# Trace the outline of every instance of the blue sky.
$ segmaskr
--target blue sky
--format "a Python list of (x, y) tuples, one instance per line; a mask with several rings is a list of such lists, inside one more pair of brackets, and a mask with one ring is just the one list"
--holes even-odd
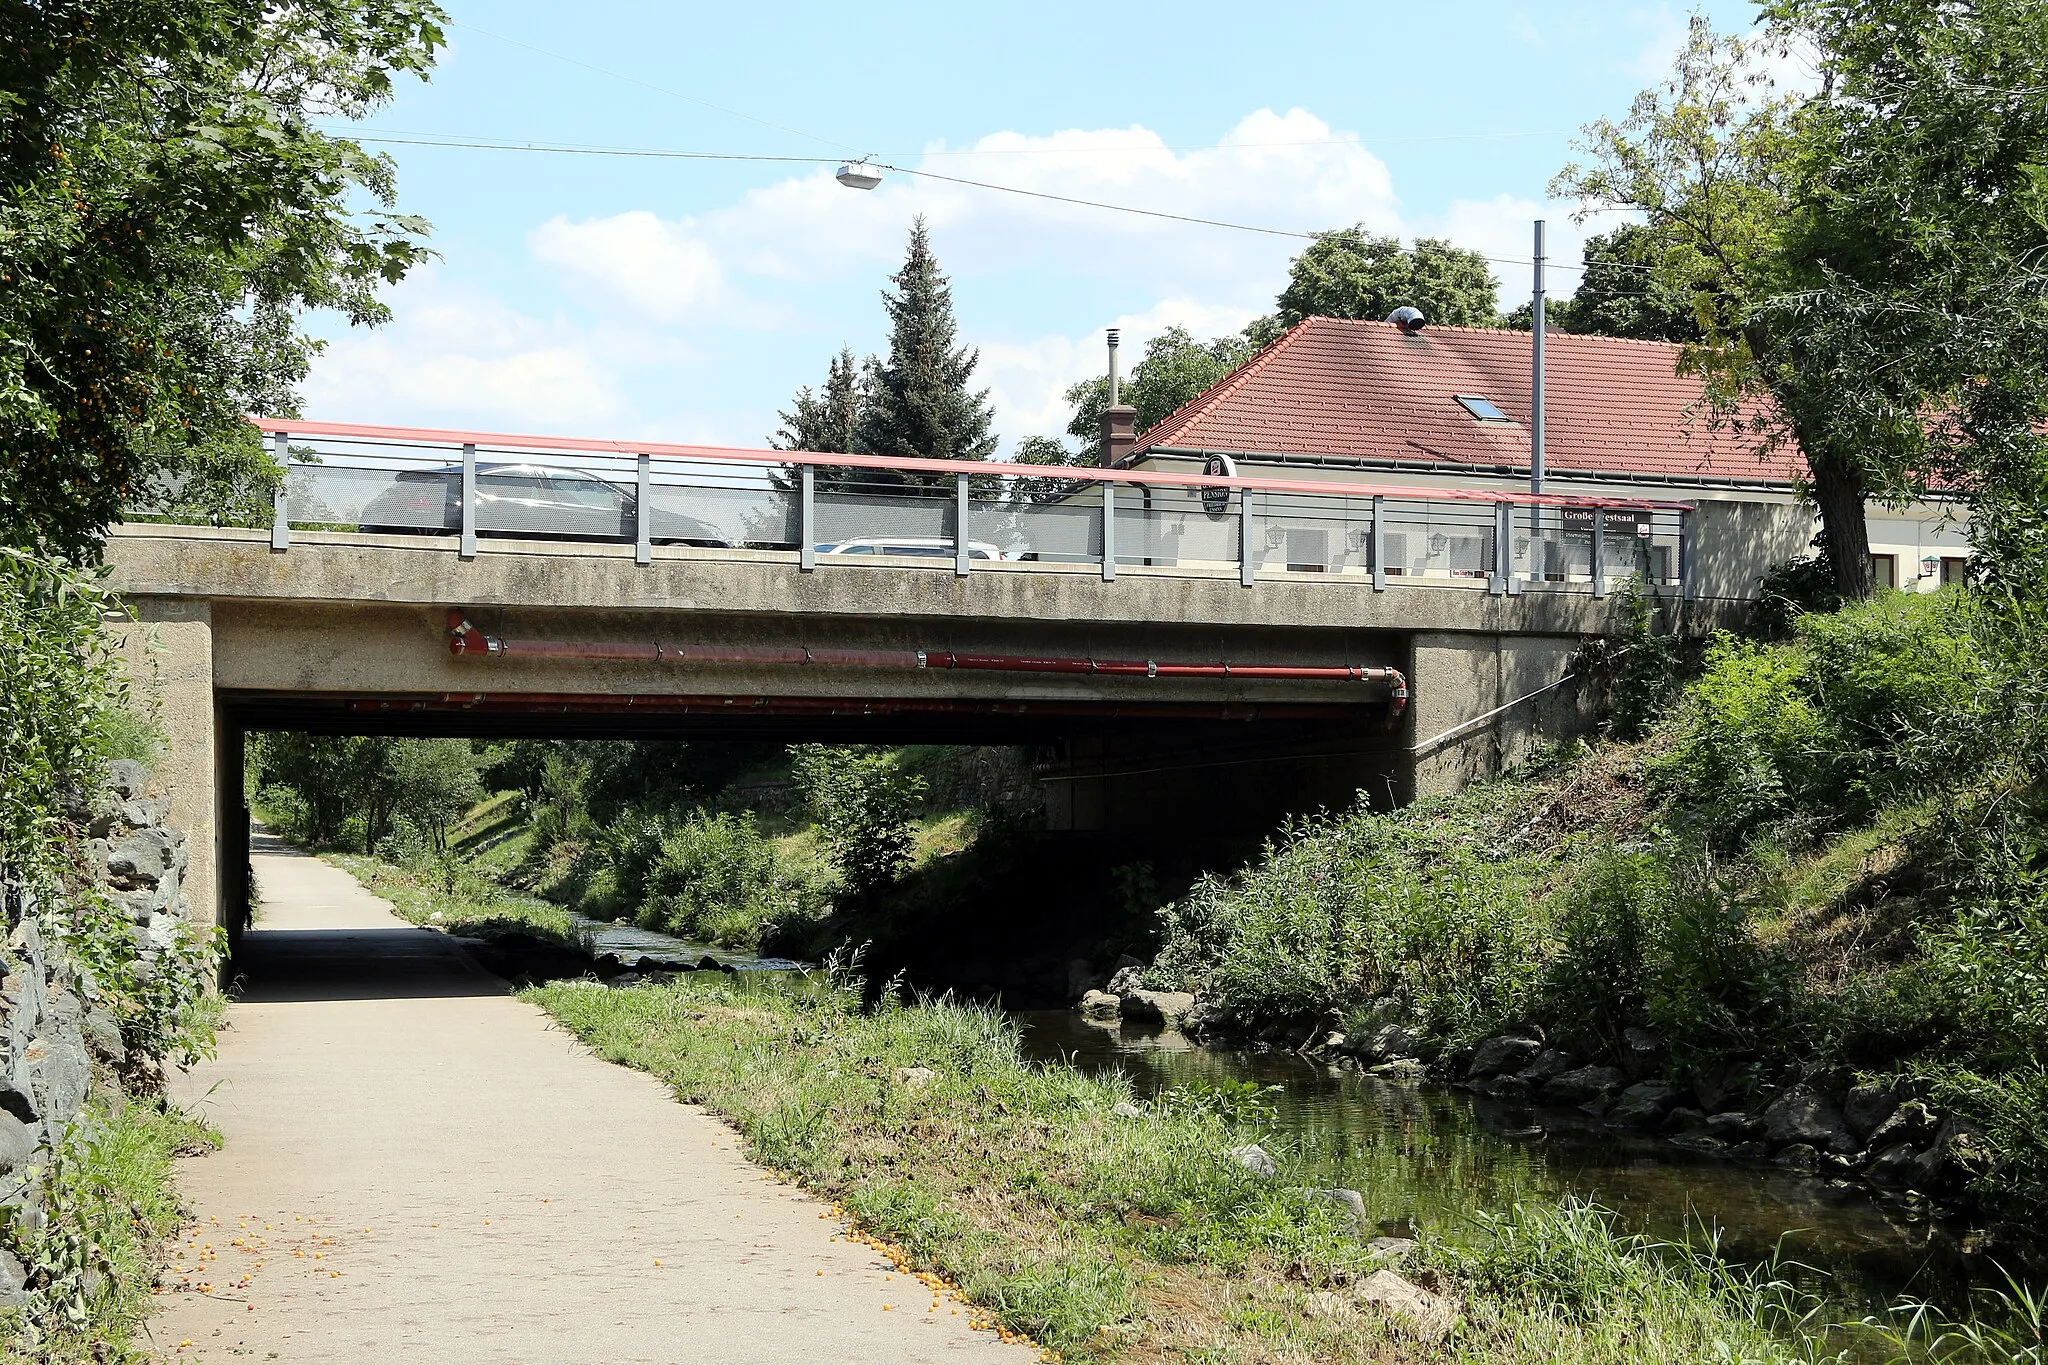
[[(1582, 233), (1543, 193), (1583, 123), (1612, 115), (1668, 68), (1689, 9), (1624, 3), (1081, 4), (681, 5), (644, 0), (448, 0), (450, 45), (429, 84), (412, 83), (355, 131), (828, 158), (867, 153), (900, 167), (1296, 231), (1362, 222), (1381, 232), (1444, 235), (1494, 256), (1527, 258), (1530, 219), (1550, 218), (1554, 254), (1575, 262)], [(388, 294), (395, 319), (374, 333), (314, 320), (330, 343), (305, 388), (307, 417), (761, 446), (798, 384), (815, 383), (842, 342), (863, 353), (887, 344), (879, 291), (899, 262), (911, 217), (924, 212), (953, 285), (963, 341), (978, 347), (1004, 443), (1064, 426), (1063, 387), (1101, 369), (1101, 329), (1120, 324), (1130, 345), (1173, 323), (1213, 336), (1268, 310), (1301, 241), (1153, 220), (892, 175), (870, 193), (838, 187), (828, 165), (682, 161), (395, 145), (402, 208), (432, 220), (439, 259)], [(1743, 0), (1701, 6), (1721, 28), (1748, 27), (1755, 9)], [(1527, 266), (1501, 264), (1504, 300), (1526, 297)]]

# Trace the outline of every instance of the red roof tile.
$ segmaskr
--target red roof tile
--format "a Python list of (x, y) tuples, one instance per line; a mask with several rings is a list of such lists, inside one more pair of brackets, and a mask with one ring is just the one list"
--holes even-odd
[[(1381, 462), (1527, 468), (1531, 382), (1528, 332), (1431, 326), (1411, 337), (1390, 324), (1313, 317), (1291, 329), (1255, 358), (1139, 438), (1134, 453), (1171, 450), (1345, 458)], [(1757, 435), (1714, 425), (1704, 408), (1700, 381), (1675, 373), (1679, 346), (1663, 343), (1552, 333), (1546, 337), (1546, 468), (1561, 476), (1575, 472), (1697, 479), (1788, 481), (1803, 464), (1789, 448), (1759, 460)], [(1455, 401), (1460, 393), (1489, 399), (1513, 424), (1480, 422)]]

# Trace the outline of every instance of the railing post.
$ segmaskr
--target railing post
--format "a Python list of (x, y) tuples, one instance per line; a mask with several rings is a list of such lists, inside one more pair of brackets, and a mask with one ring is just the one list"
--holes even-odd
[(477, 551), (476, 519), (476, 449), (474, 443), (463, 444), (459, 556), (466, 559), (474, 557)]
[(1687, 509), (1680, 512), (1679, 543), (1681, 593), (1683, 600), (1691, 601), (1696, 598), (1698, 590), (1695, 562), (1697, 551), (1698, 522), (1696, 509)]
[(651, 563), (651, 509), (650, 500), (651, 478), (651, 459), (645, 453), (638, 455), (635, 509), (636, 528), (635, 557), (636, 565), (645, 566)]
[(1254, 526), (1253, 493), (1249, 488), (1239, 488), (1239, 547), (1240, 579), (1242, 586), (1249, 588), (1254, 585), (1257, 562), (1254, 556)]
[(1371, 572), (1373, 592), (1382, 592), (1386, 590), (1386, 572), (1384, 560), (1385, 540), (1383, 527), (1385, 500), (1384, 496), (1376, 495), (1372, 499), (1372, 523), (1370, 535)]
[(274, 459), (280, 470), (280, 477), (273, 494), (273, 521), (270, 543), (272, 550), (281, 551), (289, 548), (290, 539), (289, 516), (289, 442), (287, 433), (280, 431), (273, 435)]
[(1512, 504), (1507, 502), (1495, 502), (1494, 548), (1493, 563), (1489, 580), (1489, 592), (1495, 596), (1508, 592), (1512, 576)]
[(969, 474), (961, 473), (956, 476), (955, 572), (957, 576), (967, 576), (971, 571), (970, 533), (971, 495)]
[(1115, 542), (1115, 523), (1116, 517), (1115, 482), (1106, 480), (1102, 483), (1102, 542), (1101, 577), (1104, 582), (1115, 581), (1117, 568), (1117, 552)]
[(815, 570), (816, 560), (815, 507), (815, 465), (805, 464), (800, 467), (799, 484), (799, 568), (803, 573)]
[(1592, 515), (1590, 570), (1592, 596), (1596, 599), (1604, 598), (1607, 592), (1604, 541), (1604, 507), (1594, 507)]

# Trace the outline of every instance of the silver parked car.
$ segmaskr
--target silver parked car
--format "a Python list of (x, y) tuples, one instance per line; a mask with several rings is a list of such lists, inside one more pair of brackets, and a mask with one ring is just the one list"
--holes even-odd
[[(476, 475), (476, 528), (480, 535), (553, 539), (631, 541), (636, 537), (635, 489), (583, 470), (544, 464), (478, 464)], [(461, 465), (398, 472), (392, 486), (364, 505), (357, 528), (363, 532), (413, 533), (442, 531), (460, 526)], [(650, 513), (650, 539), (655, 542), (730, 549), (730, 543), (714, 526), (658, 505)]]

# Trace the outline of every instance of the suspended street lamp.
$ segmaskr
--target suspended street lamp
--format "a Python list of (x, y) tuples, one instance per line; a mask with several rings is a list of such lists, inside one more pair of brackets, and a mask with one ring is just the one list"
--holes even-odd
[(842, 186), (862, 190), (873, 190), (883, 181), (881, 169), (869, 165), (864, 157), (859, 161), (842, 164), (834, 177)]

